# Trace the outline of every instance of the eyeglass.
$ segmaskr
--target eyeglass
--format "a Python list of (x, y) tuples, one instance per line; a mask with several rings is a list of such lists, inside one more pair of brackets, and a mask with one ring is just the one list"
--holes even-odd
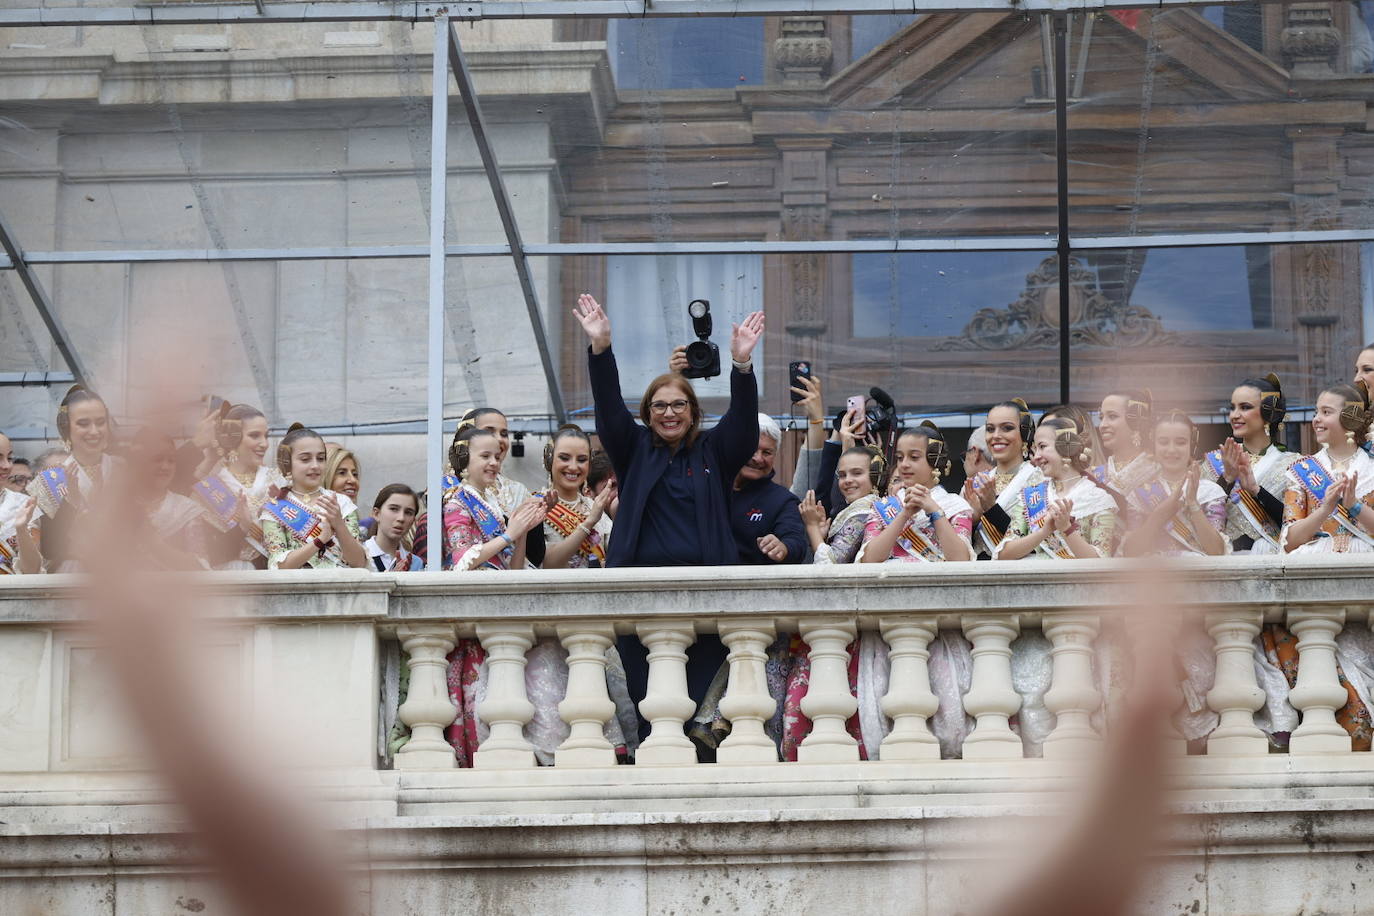
[(684, 399), (679, 399), (671, 402), (655, 401), (650, 404), (650, 408), (653, 414), (658, 415), (662, 415), (671, 412), (676, 414), (685, 412), (689, 407), (689, 402)]

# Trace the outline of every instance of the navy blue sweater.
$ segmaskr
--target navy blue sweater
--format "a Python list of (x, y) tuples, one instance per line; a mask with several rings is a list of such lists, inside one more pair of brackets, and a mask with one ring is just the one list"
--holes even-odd
[(740, 490), (731, 492), (731, 524), (739, 555), (739, 563), (749, 565), (770, 565), (775, 563), (758, 548), (757, 539), (769, 534), (775, 535), (787, 548), (786, 564), (803, 563), (807, 557), (809, 542), (799, 511), (799, 500), (790, 490), (773, 482), (771, 473), (767, 478), (742, 482)]
[[(641, 566), (640, 553), (663, 560), (676, 546), (669, 544), (641, 545), (645, 506), (669, 465), (671, 452), (649, 429), (637, 423), (623, 401), (616, 362), (610, 348), (598, 355), (589, 352), (589, 371), (595, 407), (597, 434), (611, 461), (618, 480), (619, 505), (607, 557), (607, 567)], [(693, 495), (691, 502), (682, 504), (680, 518), (695, 518), (698, 546), (686, 549), (695, 555), (674, 558), (683, 564), (734, 565), (740, 561), (730, 522), (729, 507), (734, 477), (752, 456), (758, 445), (758, 398), (755, 376), (732, 369), (730, 406), (714, 428), (701, 432), (692, 446), (684, 446)]]

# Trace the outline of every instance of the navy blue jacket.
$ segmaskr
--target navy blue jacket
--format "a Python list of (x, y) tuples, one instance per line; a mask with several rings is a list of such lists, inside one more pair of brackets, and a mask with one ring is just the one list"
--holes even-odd
[[(598, 355), (589, 350), (589, 370), (595, 409), (597, 434), (611, 461), (618, 481), (619, 504), (607, 558), (607, 567), (634, 566), (645, 505), (650, 493), (666, 471), (671, 453), (648, 428), (637, 423), (623, 401), (616, 362), (610, 348)], [(730, 406), (714, 428), (701, 432), (687, 451), (695, 491), (693, 507), (683, 507), (697, 519), (703, 565), (735, 565), (739, 560), (728, 512), (734, 478), (755, 452), (758, 442), (758, 398), (755, 376), (732, 369)]]
[(769, 534), (775, 535), (787, 548), (786, 564), (803, 563), (808, 557), (809, 541), (799, 511), (799, 500), (790, 490), (774, 482), (771, 474), (766, 478), (742, 482), (741, 488), (731, 494), (731, 525), (739, 556), (738, 562), (747, 565), (771, 565), (775, 562), (760, 551), (756, 539)]

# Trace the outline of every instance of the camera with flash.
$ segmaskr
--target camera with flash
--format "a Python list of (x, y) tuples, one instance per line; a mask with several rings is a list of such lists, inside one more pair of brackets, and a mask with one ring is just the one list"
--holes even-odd
[(710, 339), (712, 324), (709, 301), (704, 299), (693, 299), (688, 306), (688, 312), (692, 320), (693, 330), (699, 339), (688, 344), (684, 350), (688, 366), (683, 375), (688, 378), (712, 378), (721, 375), (720, 350)]

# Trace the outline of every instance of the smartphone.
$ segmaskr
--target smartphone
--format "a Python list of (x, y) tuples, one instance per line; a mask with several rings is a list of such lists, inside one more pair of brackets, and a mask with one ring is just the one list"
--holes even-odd
[(846, 404), (846, 411), (851, 411), (855, 412), (857, 418), (861, 418), (865, 416), (866, 402), (866, 398), (862, 395), (848, 397)]
[[(811, 377), (811, 368), (808, 361), (794, 361), (789, 364), (789, 387), (804, 390), (801, 379)], [(790, 393), (791, 403), (797, 403), (801, 401), (803, 396), (793, 391)]]

